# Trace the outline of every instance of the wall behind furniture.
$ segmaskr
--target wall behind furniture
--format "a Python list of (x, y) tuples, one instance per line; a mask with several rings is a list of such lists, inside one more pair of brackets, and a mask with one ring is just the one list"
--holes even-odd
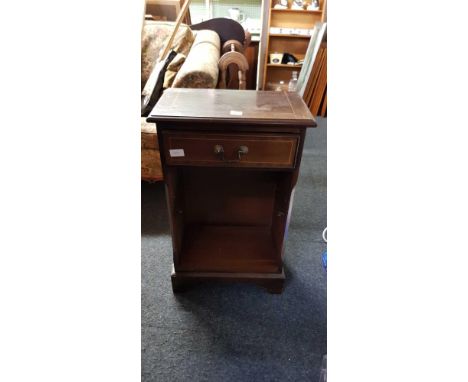
[(260, 19), (261, 15), (262, 0), (238, 0), (234, 2), (226, 0), (209, 0), (210, 6), (207, 10), (206, 1), (204, 0), (192, 0), (190, 7), (191, 18), (193, 23), (197, 23), (215, 17), (229, 17), (228, 9), (235, 7), (240, 8), (246, 15), (247, 18)]

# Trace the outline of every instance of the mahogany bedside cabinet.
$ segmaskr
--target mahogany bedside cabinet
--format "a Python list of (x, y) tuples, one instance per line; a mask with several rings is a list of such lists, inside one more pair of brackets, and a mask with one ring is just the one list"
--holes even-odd
[(183, 89), (171, 88), (166, 90), (146, 121), (156, 123), (171, 227), (173, 251), (172, 287), (175, 293), (193, 282), (207, 279), (254, 282), (264, 287), (271, 293), (282, 293), (285, 278), (282, 259), (292, 205), (293, 193), (298, 177), (306, 128), (316, 126), (316, 122), (299, 95), (285, 92), (224, 90), (218, 89)]

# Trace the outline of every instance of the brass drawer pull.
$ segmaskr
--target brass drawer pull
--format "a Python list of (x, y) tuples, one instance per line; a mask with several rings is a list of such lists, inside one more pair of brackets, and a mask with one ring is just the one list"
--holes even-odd
[(215, 145), (214, 148), (214, 154), (218, 156), (220, 156), (221, 160), (224, 160), (224, 149), (222, 145)]
[(242, 155), (246, 155), (249, 151), (248, 147), (244, 145), (243, 145), (239, 147), (238, 152), (238, 159), (240, 160)]

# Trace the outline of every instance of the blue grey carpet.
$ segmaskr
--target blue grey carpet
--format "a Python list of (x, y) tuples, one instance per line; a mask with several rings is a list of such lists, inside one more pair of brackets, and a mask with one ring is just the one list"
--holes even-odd
[(321, 236), (326, 224), (327, 181), (326, 172), (326, 119), (318, 119), (319, 128), (308, 130), (284, 257), (287, 281), (282, 295), (273, 295), (254, 285), (240, 284), (200, 284), (183, 293), (174, 295), (171, 288), (170, 275), (172, 263), (172, 249), (163, 184), (142, 184), (142, 381), (295, 381), (319, 381), (322, 359), (326, 352), (326, 275), (321, 262), (321, 254), (327, 248)]

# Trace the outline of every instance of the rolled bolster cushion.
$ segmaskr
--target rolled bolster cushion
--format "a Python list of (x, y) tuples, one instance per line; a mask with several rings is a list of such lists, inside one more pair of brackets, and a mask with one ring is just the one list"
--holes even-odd
[(197, 32), (195, 39), (183, 65), (175, 77), (172, 87), (179, 88), (216, 88), (219, 73), (218, 62), (220, 55), (220, 40), (219, 36), (216, 32), (209, 30), (202, 30)]

